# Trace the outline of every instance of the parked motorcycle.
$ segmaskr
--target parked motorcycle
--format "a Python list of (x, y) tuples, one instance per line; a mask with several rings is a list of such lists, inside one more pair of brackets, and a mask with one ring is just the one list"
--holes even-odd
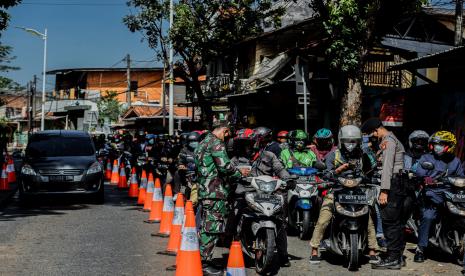
[(334, 214), (331, 221), (330, 234), (330, 245), (328, 249), (331, 253), (345, 257), (348, 265), (348, 270), (357, 270), (359, 266), (360, 257), (367, 246), (367, 228), (370, 209), (373, 205), (376, 198), (376, 190), (368, 185), (362, 183), (363, 179), (359, 173), (347, 173), (342, 177), (338, 177), (334, 186)]
[(321, 205), (321, 198), (319, 195), (318, 185), (322, 184), (323, 180), (318, 175), (319, 170), (314, 168), (302, 168), (293, 168), (288, 170), (289, 174), (297, 176), (295, 189), (289, 190), (288, 195), (289, 208), (288, 211), (288, 224), (294, 229), (298, 231), (300, 239), (305, 240), (311, 238), (315, 224), (318, 218)]
[(282, 215), (285, 197), (277, 192), (287, 187), (285, 181), (264, 175), (256, 177), (249, 177), (245, 180), (250, 184), (254, 191), (245, 193), (246, 206), (242, 212), (237, 228), (237, 232), (242, 244), (243, 252), (249, 257), (255, 260), (256, 273), (263, 274), (272, 271), (277, 263), (277, 255), (276, 240), (277, 232), (285, 222)]

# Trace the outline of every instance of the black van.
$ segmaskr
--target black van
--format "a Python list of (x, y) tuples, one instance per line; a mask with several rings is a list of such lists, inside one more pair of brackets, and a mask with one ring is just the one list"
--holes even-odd
[(53, 130), (36, 132), (30, 137), (26, 150), (21, 170), (19, 190), (21, 199), (29, 199), (32, 195), (47, 194), (87, 194), (91, 196), (96, 203), (103, 203), (104, 199), (104, 175), (102, 165), (97, 161), (95, 148), (89, 134), (83, 131)]

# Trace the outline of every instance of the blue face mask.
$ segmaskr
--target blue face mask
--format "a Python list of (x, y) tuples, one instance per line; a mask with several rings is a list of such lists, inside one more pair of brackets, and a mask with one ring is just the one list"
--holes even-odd
[(196, 149), (197, 148), (199, 143), (197, 142), (191, 142), (190, 141), (189, 146), (191, 149)]
[(445, 146), (444, 145), (436, 144), (435, 144), (433, 148), (434, 153), (439, 156), (442, 156), (440, 155), (444, 154), (445, 150)]

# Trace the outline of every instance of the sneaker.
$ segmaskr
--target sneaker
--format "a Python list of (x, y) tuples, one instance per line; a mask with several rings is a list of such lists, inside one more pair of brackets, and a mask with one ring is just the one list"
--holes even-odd
[(218, 276), (223, 275), (224, 271), (216, 268), (214, 266), (208, 265), (204, 265), (202, 269), (203, 273), (203, 275), (216, 276)]
[(378, 255), (369, 255), (369, 263), (371, 264), (375, 264), (379, 263), (381, 259), (380, 258)]
[(372, 269), (379, 269), (400, 270), (401, 268), (400, 260), (397, 258), (394, 259), (390, 258), (385, 258), (387, 259), (382, 259), (379, 263), (375, 264), (372, 264)]
[(310, 264), (319, 264), (321, 262), (321, 258), (320, 257), (316, 255), (312, 255), (310, 258)]
[(423, 263), (425, 260), (424, 253), (419, 249), (417, 249), (415, 253), (414, 260), (414, 262), (421, 263)]

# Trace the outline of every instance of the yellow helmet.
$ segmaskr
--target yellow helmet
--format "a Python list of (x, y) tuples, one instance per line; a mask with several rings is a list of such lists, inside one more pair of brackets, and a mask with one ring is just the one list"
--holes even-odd
[(454, 134), (448, 131), (439, 131), (437, 132), (436, 132), (429, 138), (430, 148), (432, 151), (432, 144), (443, 144), (447, 147), (446, 152), (452, 154), (454, 154), (457, 143), (457, 140)]

